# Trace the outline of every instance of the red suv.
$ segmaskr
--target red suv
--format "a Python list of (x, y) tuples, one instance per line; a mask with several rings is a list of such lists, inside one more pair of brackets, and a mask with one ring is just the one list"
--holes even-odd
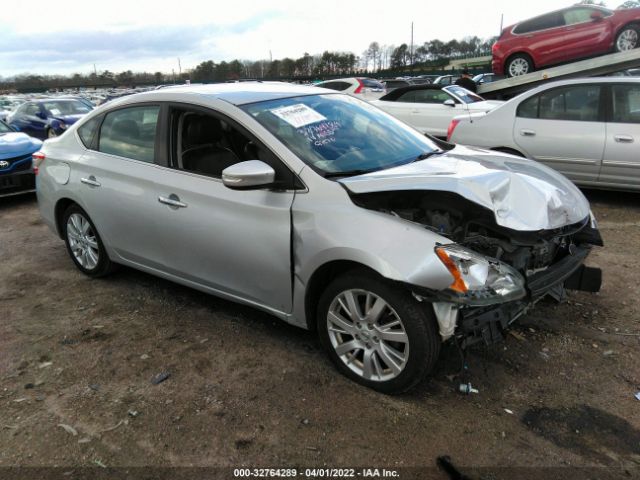
[(571, 7), (545, 14), (505, 28), (492, 49), (493, 60), (492, 65), (494, 73), (502, 75), (513, 76), (523, 75), (545, 66), (566, 62), (585, 57), (593, 56), (614, 51), (619, 52), (639, 47), (640, 21), (640, 8), (623, 9), (614, 11), (596, 6), (577, 5)]

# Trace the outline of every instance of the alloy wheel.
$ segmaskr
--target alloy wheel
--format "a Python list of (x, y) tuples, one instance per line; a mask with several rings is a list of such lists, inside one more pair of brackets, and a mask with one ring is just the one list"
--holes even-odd
[(638, 33), (635, 29), (629, 28), (620, 33), (618, 37), (616, 42), (616, 46), (618, 51), (626, 51), (634, 49), (638, 44)]
[(54, 129), (52, 128), (50, 128), (47, 132), (47, 137), (49, 138), (53, 138), (57, 137), (57, 135)]
[(88, 219), (79, 213), (74, 213), (67, 219), (67, 236), (70, 249), (76, 260), (80, 266), (87, 270), (94, 270), (98, 264), (100, 255), (97, 237)]
[(519, 57), (512, 60), (509, 65), (509, 73), (511, 77), (520, 76), (529, 73), (529, 64), (526, 59)]
[(341, 292), (332, 301), (327, 314), (327, 326), (330, 342), (339, 358), (348, 368), (361, 377), (367, 380), (383, 382), (396, 378), (403, 370), (409, 358), (409, 340), (401, 318), (386, 301), (374, 293), (365, 290), (354, 289)]

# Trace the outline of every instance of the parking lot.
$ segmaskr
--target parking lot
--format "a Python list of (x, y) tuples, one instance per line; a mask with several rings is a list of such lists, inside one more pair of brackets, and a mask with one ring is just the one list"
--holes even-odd
[[(410, 394), (395, 397), (382, 395), (350, 382), (332, 367), (313, 335), (258, 312), (127, 268), (99, 281), (86, 278), (73, 265), (62, 242), (41, 222), (34, 195), (4, 199), (0, 205), (0, 417), (0, 466), (320, 466), (434, 467), (437, 456), (446, 455), (466, 474), (465, 464), (497, 471), (514, 467), (615, 466), (614, 473), (637, 475), (640, 464), (640, 402), (633, 396), (639, 391), (640, 295), (640, 197), (636, 194), (587, 191), (606, 244), (593, 252), (587, 263), (604, 269), (603, 290), (598, 294), (572, 293), (565, 304), (546, 303), (522, 320), (502, 345), (473, 348), (469, 360), (473, 384), (480, 392), (469, 397), (456, 393), (455, 375), (460, 367), (456, 349), (446, 349), (434, 376)], [(159, 384), (151, 382), (164, 372), (170, 376)]]

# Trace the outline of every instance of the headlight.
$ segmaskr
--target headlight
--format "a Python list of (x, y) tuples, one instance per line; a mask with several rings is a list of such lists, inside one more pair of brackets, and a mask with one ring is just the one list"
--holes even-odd
[(458, 245), (453, 244), (437, 247), (434, 251), (452, 275), (454, 279), (453, 283), (447, 289), (451, 296), (450, 300), (455, 302), (478, 306), (505, 302), (519, 299), (526, 295), (523, 277), (513, 268), (499, 261), (490, 259)]

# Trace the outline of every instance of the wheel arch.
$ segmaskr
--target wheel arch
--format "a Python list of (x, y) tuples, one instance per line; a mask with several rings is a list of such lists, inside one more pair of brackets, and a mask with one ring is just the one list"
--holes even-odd
[(316, 312), (319, 300), (327, 285), (335, 278), (347, 272), (355, 270), (364, 270), (379, 278), (383, 278), (376, 270), (362, 263), (350, 260), (332, 260), (318, 267), (313, 273), (307, 283), (305, 291), (305, 316), (307, 329), (311, 331), (316, 331)]
[(65, 197), (58, 200), (54, 208), (54, 215), (56, 230), (60, 238), (63, 238), (63, 233), (64, 229), (62, 224), (64, 212), (72, 205), (75, 204), (82, 208), (77, 202), (69, 198)]

